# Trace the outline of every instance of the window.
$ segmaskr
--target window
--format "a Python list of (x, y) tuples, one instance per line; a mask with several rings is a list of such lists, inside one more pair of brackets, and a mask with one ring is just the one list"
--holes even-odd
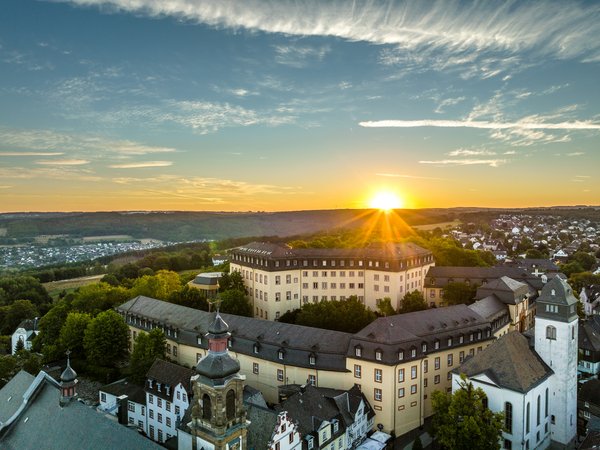
[(424, 343), (422, 345), (422, 351), (423, 353), (427, 352), (427, 345), (428, 344)]
[(548, 410), (549, 394), (549, 390), (550, 389), (546, 388), (545, 393), (545, 417), (548, 417)]
[(440, 343), (440, 341), (436, 339), (434, 342), (434, 349), (437, 349), (435, 350), (439, 349)]
[(283, 350), (279, 350), (278, 353), (278, 358), (279, 360), (283, 360), (284, 358), (284, 352)]
[(162, 415), (163, 414), (159, 413), (157, 415), (157, 421), (160, 423), (162, 423)]
[(375, 388), (374, 391), (374, 400), (377, 401), (382, 401), (382, 390), (377, 388)]
[(280, 292), (276, 292), (275, 295), (275, 300), (276, 302), (280, 302), (281, 300), (281, 294)]
[(315, 365), (316, 361), (316, 357), (314, 355), (310, 355), (309, 358), (309, 365)]
[(280, 285), (281, 283), (281, 278), (278, 274), (276, 277), (275, 275), (275, 283), (276, 285)]
[(361, 366), (359, 365), (354, 365), (354, 377), (357, 378), (361, 378)]
[(429, 360), (425, 359), (423, 361), (423, 372), (426, 373), (428, 372), (428, 361)]
[(150, 419), (154, 419), (154, 410), (150, 409), (149, 410), (149, 417)]
[(425, 378), (423, 380), (423, 387), (427, 388), (426, 387), (428, 386), (428, 380), (429, 379)]
[(530, 431), (530, 404), (531, 403), (527, 402), (526, 409), (526, 433), (529, 433)]
[(405, 396), (405, 389), (403, 388), (399, 388), (398, 391), (398, 397), (401, 398)]
[(255, 362), (254, 364), (253, 362), (253, 373), (255, 374), (259, 374), (259, 364)]
[(171, 411), (171, 403), (169, 401), (165, 401), (166, 410), (169, 412)]
[(162, 400), (161, 398), (157, 398), (157, 406), (160, 408), (162, 408)]
[(405, 369), (399, 369), (398, 372), (398, 382), (402, 382), (404, 381), (405, 373)]
[(403, 351), (399, 351), (398, 354), (398, 358), (399, 360), (403, 360), (404, 358), (404, 353)]
[(416, 384), (412, 384), (410, 390), (411, 390), (411, 394), (416, 394), (417, 392), (417, 386)]
[(439, 384), (440, 382), (440, 375), (435, 375), (434, 378), (434, 384)]
[(383, 370), (375, 368), (377, 369), (374, 369), (374, 378), (375, 382), (381, 383), (382, 381), (382, 371)]
[(149, 428), (150, 436), (151, 439), (154, 439), (154, 430), (155, 430), (154, 426), (151, 425)]
[[(149, 394), (148, 399), (150, 404), (154, 404), (153, 403), (154, 398), (152, 394)], [(151, 385), (150, 386), (151, 388)]]
[(411, 357), (414, 357), (412, 358), (416, 357), (416, 348), (412, 348), (411, 351)]
[(162, 429), (159, 429), (158, 432), (158, 442), (162, 442), (163, 440), (163, 433)]
[(536, 418), (536, 425), (540, 426), (540, 417), (541, 401), (541, 397), (539, 394), (537, 398)]
[(170, 417), (167, 417), (166, 420), (166, 425), (169, 427), (171, 427), (171, 424), (172, 422)]
[(451, 367), (453, 364), (453, 354), (448, 354), (447, 357), (447, 363), (448, 367)]
[(376, 350), (375, 355), (375, 359), (379, 361), (382, 359), (382, 354), (381, 350)]
[(553, 326), (547, 326), (546, 329), (546, 338), (552, 340), (556, 340), (556, 328)]
[(314, 375), (309, 375), (308, 379), (308, 383), (313, 386), (316, 386), (316, 376)]
[(413, 366), (411, 366), (411, 379), (413, 379), (417, 378), (417, 366), (415, 365)]
[(283, 380), (283, 370), (281, 369), (277, 369), (277, 381), (282, 382)]
[(459, 361), (461, 364), (464, 360), (464, 351), (460, 351), (459, 356)]
[(362, 348), (360, 346), (356, 346), (358, 347), (355, 347), (355, 356), (360, 357), (362, 356)]
[(512, 450), (512, 441), (505, 439), (503, 448), (505, 449)]
[(434, 366), (435, 370), (439, 370), (440, 368), (440, 357), (436, 357), (434, 360)]
[(505, 407), (504, 411), (505, 417), (505, 429), (507, 433), (512, 434), (513, 417), (512, 416), (512, 404), (509, 402), (505, 402)]
[(135, 404), (132, 402), (128, 402), (128, 411), (135, 412)]

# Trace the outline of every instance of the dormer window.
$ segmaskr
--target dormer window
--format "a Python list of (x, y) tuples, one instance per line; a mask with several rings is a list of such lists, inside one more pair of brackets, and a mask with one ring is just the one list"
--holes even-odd
[(311, 365), (315, 365), (316, 361), (316, 359), (315, 355), (309, 355), (309, 364)]
[(258, 354), (260, 348), (258, 344), (254, 344), (253, 347), (253, 352), (256, 354)]
[(157, 388), (158, 392), (161, 392), (161, 383), (157, 383)]
[(339, 429), (339, 424), (338, 420), (333, 420), (333, 433), (337, 433)]
[(477, 339), (480, 340), (482, 336), (481, 331), (478, 331), (477, 334)]
[(375, 359), (379, 361), (382, 359), (382, 351), (378, 349), (378, 350), (375, 351)]
[(440, 342), (437, 338), (434, 342), (434, 349), (437, 349), (435, 350), (439, 349), (440, 343)]
[(428, 344), (424, 343), (422, 345), (422, 352), (425, 353), (427, 352), (427, 345)]
[(416, 348), (412, 347), (414, 348), (411, 348), (411, 357), (414, 357), (412, 358), (416, 357)]
[(358, 357), (362, 357), (362, 348), (360, 346), (356, 346), (355, 349), (355, 356)]
[(154, 388), (153, 387), (153, 381), (152, 379), (148, 379), (148, 384), (150, 389)]
[(168, 385), (165, 386), (166, 392), (166, 393), (169, 397), (170, 393), (170, 386)]
[(400, 360), (400, 361), (404, 359), (404, 351), (399, 351), (398, 354), (398, 360)]
[(448, 338), (447, 342), (447, 346), (450, 347), (452, 346), (452, 338)]
[(555, 291), (553, 288), (551, 291), (551, 295), (554, 296), (555, 296)]
[(278, 353), (278, 358), (279, 360), (283, 360), (284, 358), (284, 352), (283, 350), (279, 350)]
[(459, 344), (462, 344), (464, 341), (464, 335), (461, 334), (459, 337)]

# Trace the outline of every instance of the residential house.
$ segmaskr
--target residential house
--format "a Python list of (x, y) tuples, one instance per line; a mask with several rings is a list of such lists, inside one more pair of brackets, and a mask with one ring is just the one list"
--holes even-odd
[(38, 328), (39, 322), (38, 317), (33, 319), (27, 319), (22, 321), (12, 335), (11, 340), (11, 351), (14, 356), (17, 349), (19, 342), (22, 342), (24, 350), (31, 350), (32, 342), (35, 337), (39, 332)]

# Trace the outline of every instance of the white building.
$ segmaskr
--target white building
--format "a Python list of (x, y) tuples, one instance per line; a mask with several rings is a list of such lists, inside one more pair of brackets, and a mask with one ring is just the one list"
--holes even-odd
[(15, 331), (12, 335), (11, 340), (11, 344), (12, 354), (14, 355), (16, 351), (18, 342), (21, 341), (25, 350), (31, 350), (32, 342), (35, 337), (39, 332), (38, 327), (39, 319), (37, 318), (24, 320), (20, 323)]
[(482, 352), (466, 360), (453, 374), (453, 390), (459, 389), (460, 374), (464, 373), (473, 384), (486, 392), (489, 408), (494, 411), (502, 411), (505, 415), (505, 430), (502, 435), (504, 449), (546, 449), (552, 444), (557, 448), (567, 448), (576, 437), (577, 408), (577, 390), (578, 320), (576, 309), (577, 301), (567, 283), (557, 276), (545, 285), (537, 302), (537, 313), (535, 323), (535, 346), (531, 347), (529, 340), (519, 332), (511, 332), (496, 341)]
[(148, 372), (145, 389), (147, 410), (147, 425), (146, 432), (149, 438), (161, 443), (173, 436), (177, 436), (177, 425), (189, 407), (190, 403), (191, 387), (190, 381), (194, 371), (185, 367), (165, 361), (157, 359)]
[(230, 269), (241, 273), (254, 310), (254, 316), (275, 321), (282, 315), (307, 303), (331, 300), (343, 300), (354, 295), (367, 306), (375, 310), (379, 299), (390, 298), (394, 308), (398, 308), (405, 293), (416, 290), (423, 291), (425, 275), (434, 262), (432, 253), (412, 243), (392, 244), (356, 249), (294, 249), (278, 244), (254, 242), (232, 250), (230, 254)]
[(141, 431), (146, 432), (146, 394), (142, 386), (130, 382), (125, 379), (121, 379), (103, 387), (99, 390), (99, 410), (112, 415), (121, 423), (136, 427)]

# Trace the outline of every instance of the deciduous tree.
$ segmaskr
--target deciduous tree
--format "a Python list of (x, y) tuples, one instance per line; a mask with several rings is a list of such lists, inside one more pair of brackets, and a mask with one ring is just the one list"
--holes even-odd
[(84, 347), (88, 362), (94, 365), (105, 367), (114, 367), (127, 354), (128, 327), (121, 316), (113, 310), (109, 310), (101, 313), (89, 323), (84, 335)]
[(156, 358), (165, 359), (166, 338), (162, 330), (158, 328), (155, 328), (149, 333), (140, 332), (134, 342), (134, 345), (130, 360), (130, 369), (132, 381), (139, 382), (143, 382), (148, 371)]
[(402, 301), (399, 311), (399, 313), (405, 313), (424, 310), (428, 308), (427, 304), (421, 292), (415, 289), (414, 291), (406, 293)]
[(473, 302), (476, 292), (476, 286), (469, 285), (463, 282), (449, 282), (443, 289), (443, 298), (445, 302), (449, 305), (465, 304), (469, 304)]
[(432, 404), (434, 412), (433, 423), (434, 434), (438, 443), (448, 450), (499, 450), (501, 433), (503, 426), (503, 413), (494, 413), (486, 407), (487, 399), (485, 392), (480, 388), (475, 388), (463, 375), (460, 388), (451, 394), (439, 391), (432, 392)]

